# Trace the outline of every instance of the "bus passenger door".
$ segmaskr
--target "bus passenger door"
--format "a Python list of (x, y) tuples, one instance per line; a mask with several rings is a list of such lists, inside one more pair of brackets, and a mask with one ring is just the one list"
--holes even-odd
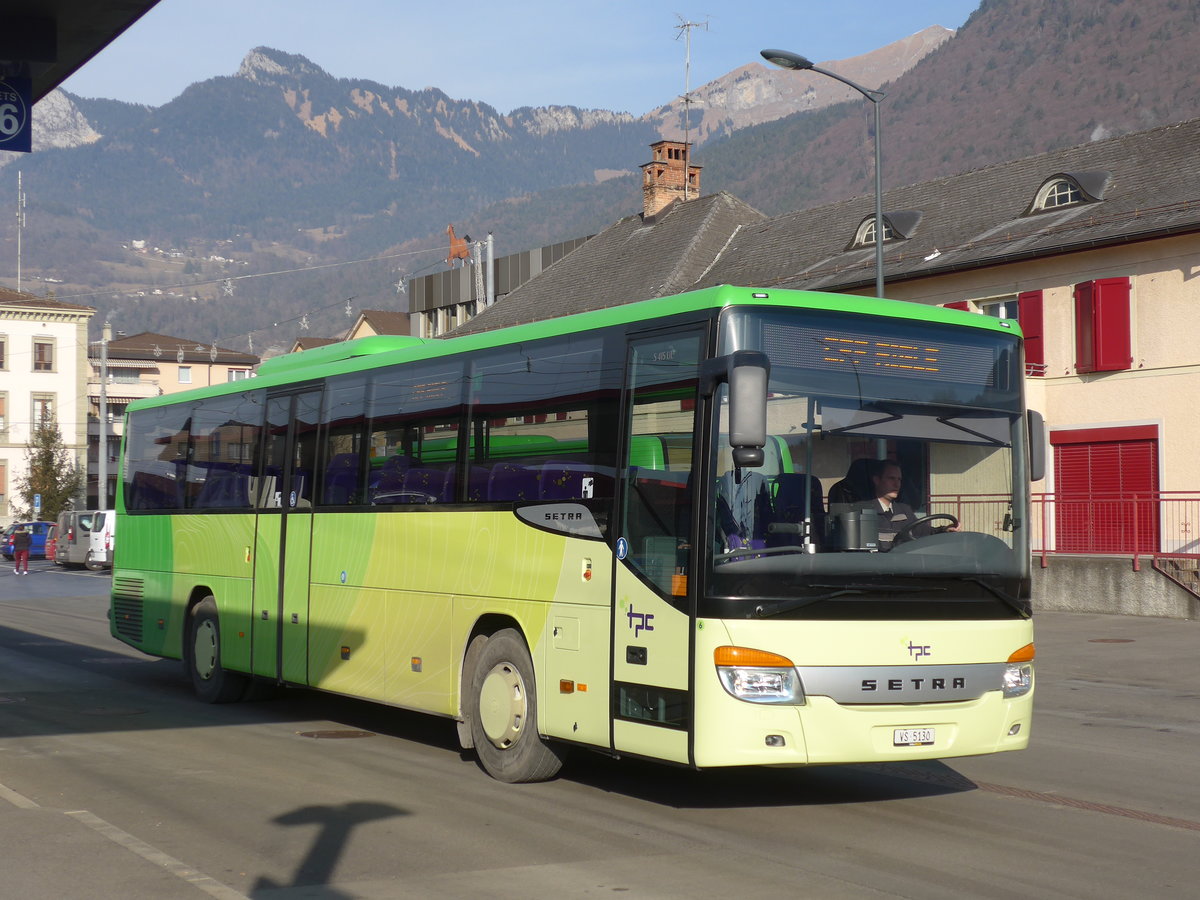
[(258, 521), (255, 557), (255, 602), (252, 620), (253, 646), (252, 670), (256, 675), (272, 677), (281, 682), (306, 684), (309, 613), (309, 579), (312, 529), (311, 520), (321, 393), (318, 389), (268, 397), (262, 468), (257, 489)]
[(688, 589), (693, 555), (690, 540), (694, 483), (692, 471), (695, 447), (698, 371), (705, 340), (704, 328), (678, 329), (632, 338), (627, 353), (627, 395), (622, 442), (623, 470), (620, 487), (613, 606), (613, 746), (615, 750), (685, 763), (690, 761), (691, 704), (691, 621)]

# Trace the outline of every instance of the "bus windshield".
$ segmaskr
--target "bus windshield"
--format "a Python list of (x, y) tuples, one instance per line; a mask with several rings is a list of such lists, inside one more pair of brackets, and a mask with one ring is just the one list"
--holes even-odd
[(745, 349), (766, 352), (770, 360), (765, 461), (761, 467), (736, 468), (728, 445), (728, 397), (719, 394), (714, 439), (707, 591), (725, 614), (887, 617), (898, 615), (1005, 616), (1027, 613), (1020, 585), (1028, 580), (1025, 453), (1013, 453), (1026, 439), (1020, 392), (1019, 346), (1016, 336), (997, 330), (829, 313), (732, 310), (726, 315), (721, 352)]

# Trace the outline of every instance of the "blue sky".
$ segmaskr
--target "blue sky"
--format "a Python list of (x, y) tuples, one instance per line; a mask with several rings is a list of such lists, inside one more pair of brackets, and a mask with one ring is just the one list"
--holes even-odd
[(157, 6), (62, 85), (74, 94), (162, 105), (192, 83), (235, 72), (248, 50), (261, 45), (304, 56), (335, 77), (362, 78), (409, 89), (437, 87), (456, 99), (483, 100), (505, 113), (516, 107), (562, 104), (645, 113), (684, 91), (685, 45), (677, 29), (680, 21), (707, 22), (707, 29), (692, 30), (691, 84), (693, 88), (758, 58), (760, 48), (791, 49), (818, 62), (856, 56), (936, 24), (957, 29), (979, 5), (979, 0), (927, 0), (921, 3), (869, 0), (681, 0), (668, 4), (630, 0), (460, 0), (451, 4), (405, 0), (160, 0)]

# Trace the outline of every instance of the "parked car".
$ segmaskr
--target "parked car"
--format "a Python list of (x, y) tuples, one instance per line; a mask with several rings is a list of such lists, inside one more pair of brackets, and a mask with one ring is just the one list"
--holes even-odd
[(65, 567), (78, 567), (85, 566), (93, 570), (111, 567), (115, 518), (114, 510), (84, 510), (64, 512), (59, 516), (55, 563)]
[(31, 533), (31, 543), (30, 558), (37, 558), (46, 557), (46, 541), (48, 530), (56, 523), (41, 521), (14, 523), (4, 530), (2, 541), (2, 553), (5, 559), (11, 561), (15, 555), (12, 543), (12, 536), (18, 527), (23, 526)]
[(51, 525), (47, 532), (45, 546), (45, 557), (47, 561), (55, 562), (56, 556), (56, 551), (58, 527), (56, 523)]
[(89, 550), (85, 557), (84, 563), (88, 569), (95, 571), (112, 567), (115, 542), (115, 510), (99, 510), (94, 512), (89, 535)]

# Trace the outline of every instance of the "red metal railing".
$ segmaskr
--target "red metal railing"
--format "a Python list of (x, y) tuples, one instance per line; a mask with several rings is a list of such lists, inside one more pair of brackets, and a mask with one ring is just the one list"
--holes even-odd
[[(1136, 570), (1143, 558), (1160, 559), (1200, 560), (1200, 491), (1163, 491), (1159, 492), (1096, 493), (1085, 496), (1050, 493), (1034, 493), (1031, 505), (1031, 547), (1046, 566), (1049, 557), (1056, 555), (1113, 555), (1131, 558)], [(960, 520), (962, 529), (994, 534), (1001, 538), (1009, 529), (1009, 517), (1013, 515), (1005, 495), (937, 495), (931, 498), (930, 511), (951, 513)]]

